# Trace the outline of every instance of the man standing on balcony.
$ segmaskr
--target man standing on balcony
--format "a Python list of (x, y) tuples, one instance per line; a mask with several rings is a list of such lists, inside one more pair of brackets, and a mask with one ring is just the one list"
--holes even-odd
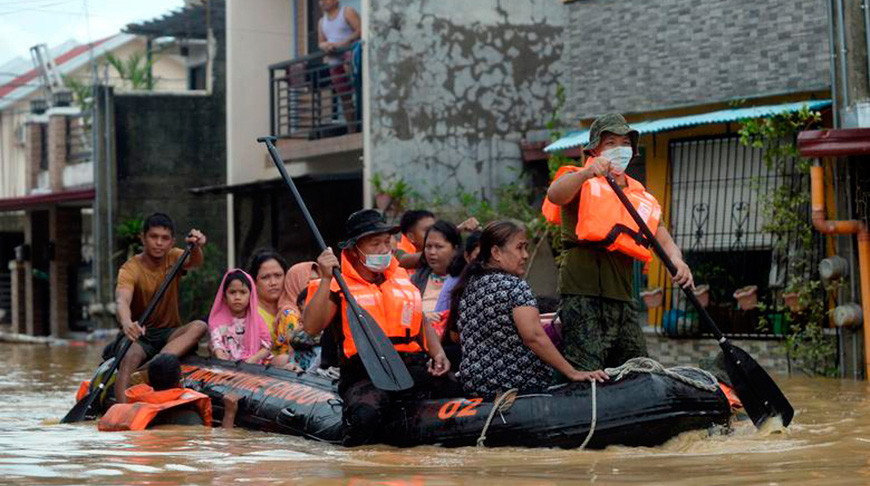
[(348, 68), (352, 56), (349, 49), (335, 55), (336, 51), (349, 46), (361, 38), (361, 25), (359, 13), (351, 7), (342, 7), (339, 0), (320, 0), (320, 6), (324, 14), (319, 23), (318, 29), (319, 35), (319, 48), (326, 54), (325, 59), (328, 65), (332, 83), (335, 91), (341, 102), (349, 134), (358, 131), (355, 124), (356, 116), (352, 93), (351, 73)]
[(682, 258), (682, 253), (666, 229), (658, 224), (661, 217), (661, 207), (639, 182), (624, 174), (631, 161), (639, 155), (638, 142), (639, 135), (620, 114), (612, 113), (597, 118), (590, 127), (590, 141), (584, 149), (587, 159), (584, 167), (563, 166), (549, 187), (543, 210), (548, 221), (560, 224), (564, 249), (559, 278), (559, 291), (561, 295), (560, 316), (563, 322), (564, 356), (577, 369), (585, 371), (617, 366), (632, 358), (647, 356), (647, 346), (637, 318), (632, 290), (634, 259), (647, 262), (653, 258), (647, 244), (631, 227), (637, 227), (603, 176), (609, 173), (624, 190), (678, 270), (673, 279), (675, 284), (690, 288), (694, 285), (691, 271)]

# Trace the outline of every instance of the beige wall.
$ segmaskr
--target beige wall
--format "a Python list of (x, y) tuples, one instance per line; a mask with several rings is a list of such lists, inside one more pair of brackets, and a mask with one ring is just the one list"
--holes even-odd
[[(43, 96), (40, 90), (36, 90), (27, 97), (8, 107), (0, 112), (0, 198), (26, 196), (24, 175), (25, 169), (26, 146), (17, 144), (16, 131), (19, 126), (27, 121), (29, 114), (30, 100)], [(157, 54), (152, 70), (153, 76), (160, 79), (154, 90), (163, 92), (184, 91), (187, 85), (186, 78), (187, 72), (184, 58), (177, 55)], [(111, 51), (123, 61), (135, 52), (145, 53), (146, 43), (144, 38), (137, 38)], [(91, 70), (90, 63), (86, 63), (67, 75), (86, 82), (91, 80)], [(110, 84), (120, 91), (129, 91), (130, 87), (123, 83), (114, 68), (109, 67)], [(96, 60), (101, 67), (104, 63), (104, 56), (100, 56)], [(102, 66), (99, 70), (99, 77), (103, 76)]]
[(13, 197), (24, 195), (25, 179), (24, 155), (26, 151), (26, 145), (18, 143), (17, 127), (22, 126), (26, 119), (26, 114), (14, 109), (10, 109), (0, 112), (0, 198)]
[(268, 65), (291, 59), (294, 55), (291, 0), (226, 0), (227, 51), (227, 170), (228, 184), (237, 184), (251, 181), (274, 178), (277, 174), (266, 166), (263, 147), (256, 143), (256, 138), (269, 134), (269, 102)]
[[(227, 126), (227, 185), (274, 178), (277, 174), (265, 164), (264, 150), (256, 141), (257, 137), (269, 134), (269, 106), (268, 65), (294, 57), (293, 12), (292, 0), (226, 0), (226, 61), (227, 85), (226, 104)], [(227, 263), (231, 266), (235, 260), (234, 229), (235, 224), (232, 193), (227, 198)]]

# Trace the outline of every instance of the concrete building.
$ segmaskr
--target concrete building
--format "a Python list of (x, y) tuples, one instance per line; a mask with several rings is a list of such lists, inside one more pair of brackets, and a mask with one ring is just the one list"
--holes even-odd
[[(759, 310), (740, 311), (731, 293), (743, 286), (756, 285), (759, 299), (771, 310), (781, 299), (790, 279), (787, 256), (774, 252), (774, 235), (764, 230), (760, 194), (790, 183), (810, 194), (809, 174), (795, 172), (781, 179), (763, 163), (763, 151), (742, 146), (738, 134), (742, 119), (792, 112), (806, 106), (823, 113), (822, 126), (829, 127), (861, 118), (862, 108), (855, 100), (868, 99), (866, 17), (859, 2), (812, 0), (757, 2), (738, 0), (733, 2), (666, 0), (648, 2), (592, 0), (567, 2), (565, 6), (569, 27), (565, 35), (567, 118), (576, 130), (545, 149), (579, 158), (579, 149), (588, 139), (588, 126), (597, 115), (613, 111), (622, 112), (641, 132), (642, 159), (633, 170), (664, 206), (664, 222), (685, 252), (687, 262), (695, 269), (696, 282), (720, 287), (718, 301), (707, 308), (725, 332), (733, 336), (768, 339), (753, 342), (753, 349), (763, 354), (775, 371), (786, 372), (787, 360), (780, 342), (768, 340), (790, 332), (786, 318), (767, 311), (768, 327), (759, 327)], [(672, 288), (664, 268), (655, 259), (647, 271), (636, 268), (636, 288), (663, 288), (665, 302), (649, 309), (645, 319), (660, 336), (697, 337), (698, 326), (685, 325), (693, 318), (678, 290)], [(840, 162), (825, 160), (828, 170), (838, 164), (842, 180), (827, 179), (829, 198), (829, 218), (852, 219), (854, 203), (842, 188), (855, 189), (854, 175)], [(825, 330), (840, 339), (839, 365), (844, 376), (859, 376), (861, 355), (854, 328)], [(854, 241), (837, 240), (815, 233), (809, 249), (815, 263), (832, 253), (853, 254), (853, 272), (857, 272)], [(665, 362), (696, 362), (701, 348), (693, 342), (682, 347), (653, 336), (650, 351), (669, 355)], [(855, 279), (837, 295), (841, 304), (860, 300)], [(808, 204), (800, 209), (808, 222), (811, 211)]]
[[(295, 178), (327, 241), (333, 244), (339, 240), (348, 213), (373, 203), (372, 176), (402, 179), (425, 192), (453, 195), (458, 189), (490, 198), (495, 187), (515, 180), (522, 165), (519, 141), (542, 129), (552, 109), (558, 79), (564, 71), (562, 38), (565, 22), (562, 4), (553, 1), (499, 2), (361, 0), (340, 2), (362, 13), (362, 43), (344, 62), (346, 81), (334, 80), (317, 45), (317, 25), (322, 13), (316, 0), (261, 0), (254, 2), (227, 0), (227, 186), (202, 189), (206, 192), (227, 192), (230, 265), (243, 263), (257, 246), (271, 245), (293, 260), (311, 259), (315, 249), (297, 209), (277, 179), (278, 174), (256, 137), (271, 134), (279, 137), (278, 147), (289, 173)], [(353, 83), (352, 105), (347, 106), (335, 89), (335, 83)]]
[[(208, 45), (208, 35), (191, 33), (189, 26), (158, 32), (143, 24), (89, 45), (66, 44), (49, 52), (58, 73), (70, 83), (91, 84), (94, 64), (99, 86), (95, 96), (88, 96), (84, 106), (67, 95), (48, 97), (38, 71), (17, 58), (2, 68), (19, 74), (0, 86), (0, 253), (4, 265), (0, 275), (0, 305), (9, 305), (2, 313), (14, 332), (59, 336), (92, 328), (94, 319), (105, 317), (104, 325), (111, 325), (113, 293), (112, 283), (120, 263), (113, 231), (121, 220), (156, 210), (158, 205), (140, 194), (159, 197), (162, 211), (179, 195), (193, 196), (172, 184), (185, 178), (184, 174), (168, 177), (173, 169), (201, 161), (201, 157), (190, 154), (200, 141), (218, 149), (217, 177), (223, 179), (223, 94), (220, 90), (217, 117), (212, 108), (215, 88), (203, 73), (212, 74), (213, 64), (202, 60), (213, 58), (215, 41)], [(108, 53), (123, 61), (135, 55), (152, 60), (151, 69), (137, 79), (140, 84), (150, 77), (153, 90), (137, 92), (131, 76), (123, 76), (105, 62)], [(203, 7), (189, 7), (161, 20), (195, 15)], [(209, 170), (192, 169), (186, 177), (209, 181)], [(145, 177), (161, 171), (154, 158), (169, 164), (156, 180)], [(223, 220), (223, 201), (217, 201), (216, 214)], [(222, 223), (213, 236), (222, 244)], [(178, 219), (189, 227), (189, 212)], [(200, 154), (215, 159), (215, 155), (204, 149)], [(202, 120), (219, 120), (218, 126)], [(203, 21), (199, 31), (208, 30)]]

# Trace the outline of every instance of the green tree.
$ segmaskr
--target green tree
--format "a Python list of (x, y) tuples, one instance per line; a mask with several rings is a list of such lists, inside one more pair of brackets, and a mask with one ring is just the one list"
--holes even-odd
[(155, 59), (148, 59), (139, 52), (135, 52), (125, 59), (121, 59), (110, 53), (106, 53), (106, 61), (117, 71), (120, 78), (129, 84), (130, 88), (134, 90), (145, 90), (150, 91), (154, 89), (159, 80), (150, 75), (151, 69)]
[[(825, 302), (826, 292), (836, 291), (836, 284), (826, 289), (812, 266), (812, 247), (813, 229), (808, 215), (809, 195), (800, 184), (784, 183), (771, 190), (755, 184), (764, 217), (762, 230), (774, 235), (773, 246), (774, 258), (787, 261), (787, 281), (783, 291), (797, 293), (799, 305), (793, 309), (785, 307), (779, 298), (771, 305), (760, 306), (763, 316), (768, 311), (785, 312), (791, 325), (784, 344), (796, 367), (811, 375), (837, 376), (835, 344), (825, 336), (823, 330), (829, 324)], [(812, 164), (811, 160), (801, 157), (797, 144), (797, 134), (820, 125), (821, 115), (805, 106), (797, 112), (777, 115), (769, 118), (744, 120), (739, 133), (741, 143), (749, 147), (763, 149), (763, 159), (768, 169), (775, 173), (777, 180), (788, 181), (795, 175), (806, 177)], [(760, 325), (767, 326), (767, 319), (763, 317)]]

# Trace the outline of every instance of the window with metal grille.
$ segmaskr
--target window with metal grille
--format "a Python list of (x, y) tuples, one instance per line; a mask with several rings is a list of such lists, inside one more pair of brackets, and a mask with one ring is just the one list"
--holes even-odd
[[(764, 162), (762, 150), (743, 146), (736, 135), (716, 138), (677, 140), (671, 142), (668, 186), (670, 190), (669, 227), (676, 243), (683, 250), (686, 263), (692, 268), (696, 284), (709, 284), (711, 304), (706, 308), (725, 334), (747, 336), (783, 334), (787, 328), (783, 315), (765, 314), (767, 326), (759, 326), (761, 311), (757, 308), (746, 311), (738, 309), (733, 294), (738, 288), (756, 285), (759, 302), (773, 303), (775, 289), (782, 289), (787, 280), (789, 249), (802, 244), (795, 235), (776, 235), (765, 230), (765, 213), (761, 194), (766, 194), (786, 183), (800, 191), (809, 191), (808, 175), (795, 172), (791, 163), (784, 172), (773, 170)], [(695, 335), (701, 333), (696, 312), (690, 308), (680, 290), (667, 285), (665, 289), (665, 305), (656, 319), (665, 333), (673, 335)], [(811, 250), (817, 260), (822, 250), (821, 239), (817, 238)], [(809, 220), (809, 207), (805, 207), (805, 217)]]

